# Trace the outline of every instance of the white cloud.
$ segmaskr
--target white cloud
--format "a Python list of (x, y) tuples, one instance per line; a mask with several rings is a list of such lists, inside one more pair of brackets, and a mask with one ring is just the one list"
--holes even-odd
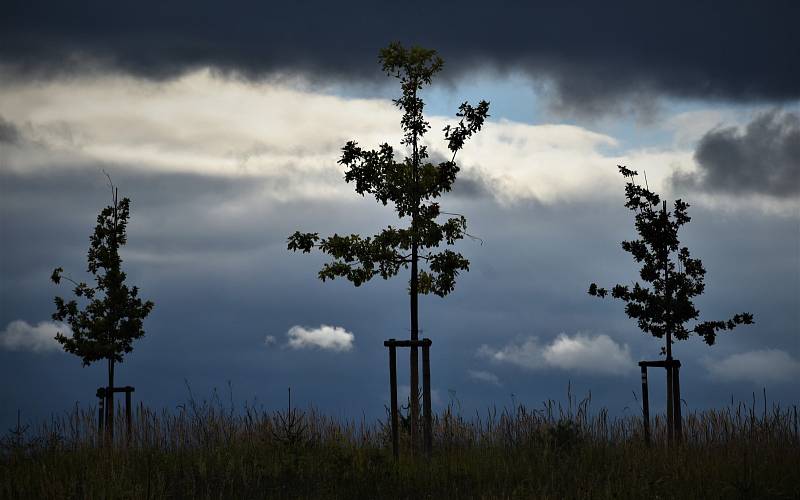
[(635, 366), (630, 354), (630, 348), (626, 345), (621, 346), (605, 334), (591, 336), (579, 333), (571, 337), (562, 332), (550, 343), (542, 345), (537, 337), (530, 336), (497, 349), (484, 345), (479, 348), (478, 355), (497, 362), (512, 364), (529, 370), (559, 369), (569, 371), (604, 374), (624, 374)]
[(800, 363), (785, 351), (774, 349), (764, 349), (745, 352), (732, 355), (720, 360), (714, 360), (707, 357), (704, 362), (709, 373), (715, 379), (725, 381), (747, 381), (755, 383), (778, 382), (796, 380), (800, 377)]
[(553, 366), (568, 370), (584, 371), (616, 374), (625, 372), (631, 369), (634, 364), (630, 355), (630, 351), (627, 345), (621, 346), (616, 343), (607, 335), (599, 335), (594, 337), (578, 334), (571, 338), (563, 333), (558, 336), (554, 342), (547, 346), (544, 352), (544, 357), (547, 363)]
[(71, 336), (71, 332), (69, 328), (62, 323), (57, 323), (45, 321), (32, 325), (22, 320), (16, 320), (9, 323), (5, 330), (0, 333), (0, 347), (7, 350), (16, 351), (27, 351), (40, 352), (61, 350), (61, 346), (55, 339), (56, 334), (59, 332), (67, 336)]
[[(526, 199), (535, 199), (547, 203), (578, 196), (595, 195), (599, 185), (614, 189), (617, 173), (614, 161), (603, 156), (600, 149), (617, 146), (617, 141), (613, 138), (578, 126), (549, 124), (543, 125), (530, 125), (502, 119), (488, 122), (482, 131), (469, 142), (459, 157), (467, 175), (472, 168), (477, 169), (482, 177), (488, 178), (495, 197), (504, 204)], [(443, 119), (431, 120), (433, 129), (439, 129), (446, 123)]]
[[(360, 143), (372, 147), (386, 140), (398, 142), (401, 137), (398, 112), (388, 99), (349, 99), (307, 91), (285, 82), (250, 83), (200, 70), (166, 82), (149, 81), (125, 76), (111, 75), (51, 81), (34, 86), (3, 81), (0, 102), (4, 118), (17, 125), (33, 146), (24, 151), (4, 150), (4, 161), (10, 169), (23, 173), (32, 169), (80, 163), (90, 160), (107, 164), (135, 165), (138, 169), (162, 172), (179, 172), (232, 177), (292, 178), (271, 194), (287, 199), (302, 196), (328, 198), (352, 193), (352, 188), (343, 183), (337, 172), (340, 149), (347, 140), (358, 138)], [(51, 155), (42, 154), (42, 146), (49, 148)]]
[(354, 334), (345, 330), (344, 328), (325, 325), (315, 328), (307, 328), (300, 326), (293, 326), (287, 333), (288, 341), (287, 346), (294, 349), (313, 348), (319, 348), (339, 352), (349, 351), (353, 348)]
[[(49, 81), (34, 85), (0, 79), (0, 106), (4, 118), (20, 129), (27, 145), (4, 148), (4, 167), (20, 173), (90, 162), (110, 165), (135, 165), (137, 169), (161, 172), (184, 172), (217, 176), (257, 178), (275, 181), (268, 194), (276, 200), (311, 199), (353, 199), (352, 187), (341, 181), (341, 166), (337, 165), (343, 143), (354, 139), (368, 149), (386, 141), (400, 149), (399, 110), (387, 99), (360, 99), (330, 95), (292, 81), (271, 80), (254, 82), (225, 77), (205, 68), (162, 83), (118, 75), (100, 75)], [(672, 197), (670, 179), (676, 168), (686, 173), (696, 170), (693, 141), (726, 115), (710, 111), (675, 115), (660, 128), (673, 136), (654, 147), (625, 148), (619, 138), (571, 124), (530, 124), (492, 118), (458, 155), (464, 175), (485, 179), (495, 199), (504, 204), (533, 199), (549, 204), (563, 200), (621, 196), (623, 183), (615, 166), (621, 163), (641, 172), (646, 169), (650, 187)], [(425, 139), (431, 153), (442, 158), (451, 155), (440, 132), (445, 123), (454, 123), (453, 116), (428, 116), (432, 129)], [(740, 206), (725, 202), (726, 197), (696, 194), (693, 201), (714, 206)], [(783, 201), (769, 210), (779, 210), (797, 205)], [(760, 207), (763, 200), (755, 199), (744, 208)]]
[[(111, 75), (52, 81), (33, 86), (3, 81), (0, 103), (4, 118), (18, 126), (29, 140), (52, 149), (50, 156), (39, 147), (6, 152), (7, 167), (22, 172), (71, 162), (77, 164), (88, 159), (109, 164), (126, 164), (153, 171), (184, 172), (227, 176), (292, 177), (272, 194), (283, 198), (352, 196), (352, 188), (341, 181), (336, 161), (346, 140), (354, 139), (367, 148), (387, 141), (399, 148), (399, 110), (387, 99), (356, 99), (323, 94), (278, 81), (246, 82), (200, 70), (164, 83)], [(531, 125), (502, 119), (489, 121), (458, 156), (466, 174), (472, 169), (488, 180), (494, 195), (501, 203), (533, 198), (546, 202), (598, 193), (598, 186), (617, 194), (621, 185), (615, 164), (628, 159), (605, 155), (602, 149), (619, 146), (615, 138), (574, 125), (554, 124)], [(451, 155), (440, 132), (445, 123), (455, 123), (453, 117), (429, 116), (433, 131), (426, 137), (430, 152), (447, 158)], [(652, 183), (669, 164), (647, 151), (641, 159)]]
[(673, 134), (673, 143), (677, 146), (689, 149), (694, 149), (698, 140), (710, 130), (729, 120), (733, 114), (730, 110), (720, 109), (698, 109), (679, 113), (668, 118), (661, 125), (661, 129)]
[(542, 369), (546, 367), (542, 354), (542, 350), (537, 337), (530, 336), (518, 342), (514, 342), (500, 349), (492, 348), (484, 344), (478, 350), (478, 355), (489, 359), (496, 362), (506, 363), (529, 369)]
[(500, 382), (499, 377), (491, 372), (478, 370), (468, 370), (468, 375), (470, 379), (491, 384), (494, 385), (499, 386), (503, 385)]
[(267, 335), (264, 340), (264, 345), (268, 347), (275, 345), (277, 341), (276, 337), (272, 335)]

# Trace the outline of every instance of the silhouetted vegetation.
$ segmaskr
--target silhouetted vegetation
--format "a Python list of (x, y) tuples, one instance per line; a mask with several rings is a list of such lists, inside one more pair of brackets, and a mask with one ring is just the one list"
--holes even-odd
[[(641, 263), (640, 277), (652, 287), (643, 286), (637, 282), (631, 287), (619, 283), (611, 289), (611, 296), (626, 302), (625, 311), (628, 316), (636, 320), (640, 329), (658, 338), (667, 337), (662, 352), (670, 360), (673, 339), (686, 340), (692, 332), (701, 336), (708, 345), (714, 345), (717, 332), (732, 329), (741, 324), (753, 324), (753, 314), (745, 313), (737, 314), (727, 321), (705, 321), (688, 328), (684, 324), (699, 317), (699, 312), (691, 300), (705, 291), (704, 279), (705, 270), (700, 259), (692, 258), (687, 247), (680, 247), (678, 229), (691, 220), (687, 212), (689, 204), (679, 199), (674, 202), (674, 212), (668, 212), (666, 203), (655, 193), (635, 182), (637, 172), (620, 165), (619, 172), (628, 180), (625, 187), (626, 207), (635, 213), (635, 226), (640, 239), (622, 242), (622, 249), (631, 254), (637, 263)], [(591, 283), (588, 294), (602, 298), (608, 294), (608, 290)]]
[[(686, 440), (666, 450), (666, 425), (662, 414), (654, 419), (652, 448), (643, 444), (641, 419), (634, 417), (610, 418), (604, 409), (592, 414), (589, 399), (561, 404), (552, 400), (535, 409), (517, 406), (464, 417), (452, 404), (434, 418), (434, 452), (431, 460), (391, 459), (389, 421), (338, 421), (310, 408), (302, 412), (290, 407), (269, 412), (246, 405), (241, 411), (215, 397), (206, 402), (189, 401), (175, 413), (137, 408), (130, 445), (120, 438), (114, 448), (97, 445), (102, 439), (97, 430), (95, 411), (76, 408), (33, 429), (21, 427), (9, 431), (0, 442), (0, 498), (273, 498), (277, 497), (336, 498), (797, 498), (800, 493), (800, 440), (797, 407), (783, 408), (755, 402), (688, 414), (685, 420)], [(409, 428), (403, 429), (401, 444), (409, 447)]]
[[(121, 198), (112, 183), (112, 203), (99, 213), (86, 261), (95, 286), (73, 280), (59, 267), (52, 272), (53, 283), (72, 282), (75, 299), (55, 298), (54, 320), (68, 324), (72, 335), (56, 335), (64, 350), (80, 357), (85, 366), (105, 359), (109, 366), (105, 418), (95, 409), (77, 407), (34, 428), (20, 422), (0, 439), (0, 498), (267, 498), (284, 497), (331, 498), (703, 498), (800, 497), (800, 438), (797, 406), (764, 408), (743, 404), (672, 417), (673, 397), (680, 410), (680, 396), (672, 396), (672, 365), (668, 366), (667, 417), (610, 416), (604, 408), (592, 414), (589, 397), (577, 403), (570, 394), (566, 405), (550, 400), (539, 409), (518, 405), (465, 416), (451, 404), (432, 418), (432, 454), (422, 461), (413, 455), (419, 438), (418, 344), (407, 341), (400, 347), (410, 347), (410, 395), (398, 436), (400, 447), (413, 452), (393, 458), (391, 419), (353, 421), (330, 418), (312, 407), (300, 411), (289, 402), (285, 409), (269, 411), (248, 405), (238, 409), (215, 396), (207, 401), (190, 400), (173, 411), (155, 411), (139, 404), (125, 439), (112, 431), (127, 423), (114, 409), (114, 367), (144, 334), (143, 322), (155, 305), (127, 284), (119, 251), (126, 242), (131, 200)], [(343, 278), (358, 286), (378, 276), (386, 280), (409, 268), (410, 338), (419, 341), (418, 295), (431, 293), (443, 297), (453, 291), (458, 274), (469, 270), (469, 260), (449, 248), (467, 235), (465, 216), (442, 211), (436, 199), (450, 190), (460, 169), (454, 160), (468, 139), (480, 131), (488, 115), (489, 103), (460, 105), (457, 125), (443, 128), (451, 156), (433, 164), (422, 140), (430, 128), (419, 93), (441, 69), (444, 61), (432, 50), (392, 43), (378, 57), (386, 75), (399, 79), (402, 95), (393, 101), (402, 112), (404, 158), (386, 142), (374, 150), (364, 150), (354, 141), (347, 142), (338, 163), (345, 167), (345, 180), (362, 196), (369, 194), (385, 206), (391, 202), (399, 219), (410, 219), (408, 227), (389, 227), (370, 237), (296, 232), (288, 238), (288, 250), (308, 253), (316, 248), (332, 258), (317, 274), (322, 281)], [(754, 322), (752, 313), (735, 314), (730, 320), (687, 323), (700, 317), (692, 299), (704, 292), (704, 267), (678, 240), (678, 229), (690, 221), (687, 203), (676, 199), (672, 213), (657, 194), (635, 183), (636, 172), (619, 166), (626, 180), (626, 207), (634, 212), (638, 239), (621, 244), (641, 266), (639, 275), (646, 284), (614, 285), (609, 295), (625, 302), (625, 311), (645, 333), (665, 339), (663, 354), (672, 361), (672, 342), (697, 334), (713, 346), (717, 333)], [(673, 417), (682, 423), (683, 440), (671, 441)], [(592, 283), (588, 293), (604, 299), (610, 291)], [(396, 341), (389, 342), (394, 375)], [(424, 340), (424, 360), (431, 342)]]
[[(112, 185), (109, 178), (112, 195), (112, 204), (104, 208), (97, 217), (97, 224), (91, 237), (87, 258), (88, 270), (94, 277), (96, 285), (92, 287), (83, 282), (77, 282), (64, 274), (60, 266), (53, 271), (51, 279), (57, 285), (63, 279), (72, 283), (75, 296), (87, 302), (82, 309), (76, 300), (65, 301), (62, 297), (55, 296), (56, 312), (51, 316), (54, 320), (67, 323), (71, 330), (71, 335), (58, 334), (55, 339), (62, 344), (65, 351), (81, 357), (84, 367), (101, 360), (108, 360), (108, 384), (106, 392), (108, 419), (113, 420), (113, 410), (114, 364), (123, 361), (123, 355), (131, 352), (133, 341), (144, 336), (143, 321), (153, 308), (153, 302), (140, 300), (137, 286), (129, 287), (126, 283), (126, 273), (122, 271), (122, 260), (118, 251), (127, 241), (126, 228), (130, 213), (130, 200), (126, 198), (119, 199), (117, 188)], [(113, 433), (113, 427), (109, 426), (109, 431)]]
[[(371, 194), (383, 205), (393, 204), (398, 217), (411, 219), (409, 228), (389, 227), (372, 237), (334, 235), (321, 239), (317, 233), (296, 232), (288, 238), (288, 250), (307, 252), (315, 248), (333, 257), (333, 261), (323, 266), (318, 275), (321, 280), (344, 278), (358, 286), (376, 276), (389, 279), (410, 266), (410, 339), (419, 340), (418, 295), (431, 293), (443, 297), (452, 291), (459, 272), (469, 270), (469, 261), (460, 254), (451, 250), (433, 251), (443, 245), (452, 245), (466, 234), (466, 218), (462, 215), (443, 212), (434, 200), (450, 190), (460, 169), (455, 161), (457, 154), (472, 135), (480, 130), (488, 114), (489, 102), (482, 101), (475, 107), (464, 101), (456, 115), (461, 119), (456, 127), (444, 127), (444, 137), (453, 156), (437, 164), (428, 161), (429, 154), (422, 140), (430, 127), (423, 114), (424, 103), (418, 94), (442, 68), (443, 60), (432, 50), (419, 47), (405, 48), (400, 43), (393, 43), (380, 51), (379, 60), (386, 74), (400, 80), (402, 95), (393, 103), (404, 112), (400, 123), (405, 134), (401, 142), (408, 156), (398, 160), (395, 149), (385, 142), (376, 150), (364, 150), (354, 141), (349, 141), (343, 148), (339, 163), (346, 167), (345, 182), (354, 182), (356, 192), (362, 195)], [(418, 349), (414, 345), (410, 350), (410, 378), (412, 435), (416, 435), (419, 393)], [(443, 215), (451, 216), (441, 224), (436, 220)], [(428, 270), (419, 270), (420, 262), (427, 264)]]
[[(634, 212), (635, 227), (640, 239), (622, 242), (622, 249), (631, 254), (636, 262), (641, 264), (639, 275), (649, 286), (635, 282), (632, 286), (617, 284), (611, 289), (611, 296), (626, 303), (625, 312), (629, 317), (636, 320), (641, 330), (658, 338), (666, 338), (662, 352), (667, 362), (640, 361), (642, 376), (645, 422), (649, 421), (648, 396), (646, 366), (662, 365), (666, 370), (668, 436), (681, 439), (682, 423), (680, 400), (680, 362), (673, 359), (672, 346), (674, 339), (686, 340), (692, 332), (702, 337), (708, 345), (713, 345), (718, 331), (731, 330), (741, 324), (753, 324), (753, 314), (745, 313), (737, 314), (727, 321), (701, 321), (689, 329), (684, 324), (699, 317), (699, 312), (692, 299), (705, 291), (704, 277), (706, 272), (700, 259), (692, 258), (688, 248), (679, 246), (678, 229), (691, 220), (687, 212), (689, 204), (675, 199), (673, 212), (667, 211), (667, 202), (648, 188), (634, 182), (638, 173), (623, 166), (618, 166), (620, 172), (627, 181), (625, 187), (626, 207)], [(605, 299), (609, 291), (592, 283), (587, 291), (590, 295)]]

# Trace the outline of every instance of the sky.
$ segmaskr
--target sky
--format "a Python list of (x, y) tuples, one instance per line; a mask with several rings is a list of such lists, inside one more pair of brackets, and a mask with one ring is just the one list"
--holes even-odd
[[(663, 342), (640, 332), (618, 301), (590, 298), (587, 285), (634, 282), (639, 269), (619, 243), (636, 235), (617, 164), (646, 174), (649, 187), (669, 199), (687, 200), (692, 221), (681, 229), (681, 241), (706, 265), (706, 292), (696, 300), (702, 320), (726, 319), (744, 310), (755, 314), (755, 324), (721, 334), (712, 348), (695, 336), (674, 346), (674, 355), (682, 361), (682, 394), (688, 412), (760, 396), (782, 405), (800, 404), (800, 132), (800, 8), (796, 2), (508, 2), (488, 9), (485, 2), (287, 2), (278, 6), (264, 2), (85, 2), (81, 4), (11, 0), (0, 15), (0, 384), (0, 430), (12, 426), (19, 414), (30, 423), (94, 402), (94, 391), (106, 382), (103, 365), (84, 367), (52, 338), (66, 327), (52, 321), (54, 295), (69, 296), (69, 287), (52, 285), (48, 276), (59, 266), (76, 279), (87, 280), (86, 253), (97, 213), (111, 201), (106, 172), (132, 204), (127, 244), (121, 251), (129, 281), (156, 306), (145, 322), (146, 335), (117, 369), (117, 383), (136, 386), (135, 400), (172, 410), (192, 395), (273, 409), (284, 406), (288, 386), (297, 405), (313, 405), (338, 418), (384, 417), (389, 388), (385, 339), (409, 337), (407, 272), (387, 282), (378, 278), (357, 288), (342, 280), (322, 282), (316, 276), (326, 257), (288, 252), (286, 242), (293, 231), (370, 235), (399, 222), (391, 208), (356, 194), (336, 160), (349, 139), (371, 148), (385, 141), (400, 149), (400, 113), (392, 103), (400, 87), (379, 68), (377, 52), (391, 41), (437, 49), (446, 66), (422, 95), (431, 129), (425, 141), (434, 157), (448, 153), (441, 129), (454, 122), (460, 102), (489, 100), (491, 117), (457, 157), (461, 170), (452, 191), (440, 199), (443, 210), (466, 215), (470, 235), (456, 246), (472, 263), (449, 297), (420, 297), (421, 335), (431, 338), (433, 408), (455, 405), (467, 414), (520, 403), (538, 408), (547, 398), (566, 402), (568, 392), (616, 415), (635, 415), (639, 407), (638, 360), (657, 359)], [(661, 375), (653, 374), (651, 407), (663, 408)], [(408, 393), (407, 357), (399, 363), (401, 392)]]

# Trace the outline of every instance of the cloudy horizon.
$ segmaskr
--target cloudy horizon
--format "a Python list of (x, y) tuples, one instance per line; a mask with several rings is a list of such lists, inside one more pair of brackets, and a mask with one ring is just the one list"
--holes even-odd
[[(0, 371), (3, 378), (0, 428), (16, 421), (17, 409), (33, 420), (93, 402), (94, 389), (105, 382), (102, 366), (84, 367), (51, 339), (64, 326), (51, 321), (54, 295), (68, 295), (69, 288), (48, 282), (56, 266), (85, 281), (86, 251), (97, 213), (110, 202), (106, 172), (132, 204), (128, 243), (121, 252), (128, 278), (156, 307), (145, 322), (145, 334), (118, 369), (119, 382), (136, 386), (136, 398), (155, 407), (173, 408), (187, 397), (186, 382), (201, 396), (230, 382), (236, 399), (281, 407), (287, 386), (300, 404), (313, 404), (338, 417), (382, 417), (388, 397), (387, 338), (408, 336), (407, 272), (389, 281), (377, 279), (360, 287), (316, 279), (324, 256), (294, 254), (286, 250), (286, 239), (294, 230), (369, 235), (398, 222), (391, 209), (355, 193), (336, 161), (348, 139), (371, 148), (385, 141), (399, 148), (401, 116), (391, 101), (399, 87), (377, 65), (377, 50), (394, 39), (434, 48), (445, 59), (445, 70), (423, 94), (431, 129), (425, 140), (433, 159), (449, 153), (440, 130), (453, 122), (461, 101), (490, 100), (490, 119), (457, 157), (461, 168), (453, 190), (440, 199), (444, 210), (465, 215), (471, 235), (456, 246), (472, 263), (448, 298), (421, 297), (422, 335), (432, 338), (432, 374), (437, 408), (454, 401), (472, 410), (515, 401), (535, 406), (565, 396), (567, 388), (616, 414), (636, 414), (637, 361), (657, 358), (663, 342), (642, 333), (616, 300), (597, 301), (586, 293), (589, 283), (624, 283), (637, 279), (637, 265), (619, 246), (635, 233), (617, 164), (645, 173), (649, 187), (668, 198), (689, 201), (692, 221), (682, 229), (681, 240), (707, 267), (706, 292), (696, 300), (703, 320), (726, 319), (742, 310), (755, 314), (755, 324), (722, 334), (711, 348), (695, 337), (674, 346), (683, 364), (684, 398), (690, 410), (718, 406), (763, 390), (778, 404), (797, 404), (796, 383), (800, 374), (800, 75), (794, 63), (800, 45), (791, 22), (800, 12), (792, 2), (776, 2), (767, 8), (735, 2), (724, 9), (647, 7), (621, 2), (605, 10), (593, 4), (577, 9), (536, 4), (486, 12), (475, 32), (452, 28), (484, 11), (468, 1), (459, 11), (431, 6), (418, 26), (382, 25), (383, 16), (371, 5), (353, 5), (310, 19), (292, 5), (272, 8), (249, 4), (236, 12), (205, 4), (111, 9), (99, 2), (91, 9), (66, 9), (60, 4), (12, 2), (0, 25)], [(682, 28), (671, 34), (660, 25), (669, 21)], [(651, 395), (654, 410), (664, 402)], [(398, 364), (407, 382), (407, 363)]]

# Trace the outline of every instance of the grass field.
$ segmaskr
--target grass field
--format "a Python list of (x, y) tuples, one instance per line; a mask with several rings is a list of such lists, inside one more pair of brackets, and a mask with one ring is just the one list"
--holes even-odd
[(464, 417), (450, 406), (434, 418), (434, 453), (430, 460), (409, 457), (407, 429), (401, 434), (403, 450), (399, 463), (391, 459), (390, 430), (384, 421), (338, 421), (313, 410), (258, 411), (248, 406), (238, 410), (216, 398), (202, 402), (191, 400), (174, 412), (156, 412), (137, 406), (129, 442), (126, 435), (124, 417), (117, 413), (115, 446), (103, 446), (95, 412), (77, 408), (34, 429), (21, 426), (6, 433), (0, 445), (0, 498), (21, 498), (497, 498), (800, 498), (800, 441), (797, 406), (783, 408), (741, 403), (722, 409), (688, 414), (684, 420), (685, 440), (668, 446), (662, 415), (653, 418), (653, 445), (643, 443), (641, 418), (610, 418), (605, 410), (589, 413), (589, 399), (564, 405), (550, 400), (535, 410), (519, 406)]

